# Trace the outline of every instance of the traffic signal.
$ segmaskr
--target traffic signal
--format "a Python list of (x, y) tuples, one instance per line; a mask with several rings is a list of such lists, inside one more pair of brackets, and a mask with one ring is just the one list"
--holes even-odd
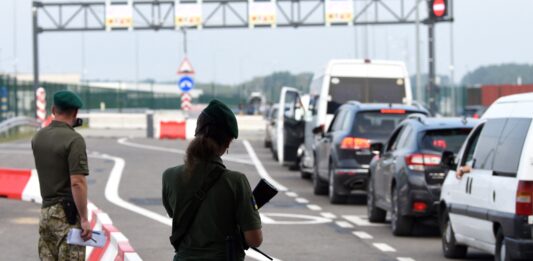
[(448, 12), (449, 5), (448, 4), (448, 0), (430, 0), (428, 1), (429, 19), (433, 21), (438, 21), (446, 19)]

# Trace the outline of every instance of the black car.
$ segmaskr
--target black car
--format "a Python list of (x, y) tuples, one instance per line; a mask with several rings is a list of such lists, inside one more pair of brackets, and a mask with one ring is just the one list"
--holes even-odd
[(320, 127), (314, 129), (313, 133), (321, 135), (315, 146), (314, 153), (315, 161), (313, 179), (314, 194), (329, 194), (330, 203), (343, 203), (353, 191), (366, 189), (369, 165), (373, 155), (369, 149), (372, 142), (384, 142), (396, 127), (400, 123), (410, 114), (417, 113), (428, 114), (427, 110), (420, 107), (394, 104), (367, 104), (351, 101), (341, 106), (336, 112), (329, 128), (325, 133)]
[(420, 115), (412, 115), (396, 128), (385, 145), (377, 143), (370, 148), (378, 154), (371, 162), (367, 192), (367, 208), (369, 220), (373, 222), (384, 222), (388, 210), (391, 214), (392, 234), (400, 236), (410, 235), (415, 220), (436, 221), (438, 203), (441, 189), (447, 170), (441, 163), (441, 155), (444, 150), (457, 153), (468, 135), (478, 121), (473, 119), (459, 118), (430, 118)]

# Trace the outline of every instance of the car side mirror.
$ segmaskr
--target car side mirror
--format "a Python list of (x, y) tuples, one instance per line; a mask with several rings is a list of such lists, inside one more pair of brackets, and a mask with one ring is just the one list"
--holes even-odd
[(372, 143), (370, 146), (370, 150), (374, 155), (378, 155), (378, 156), (382, 154), (383, 152), (384, 145), (381, 143)]
[(455, 162), (455, 158), (456, 158), (454, 153), (450, 151), (443, 151), (441, 157), (441, 161), (440, 165), (445, 168), (452, 170), (453, 170), (457, 169), (457, 165)]
[(324, 125), (321, 125), (312, 129), (313, 134), (317, 135), (319, 134), (323, 134), (324, 132)]

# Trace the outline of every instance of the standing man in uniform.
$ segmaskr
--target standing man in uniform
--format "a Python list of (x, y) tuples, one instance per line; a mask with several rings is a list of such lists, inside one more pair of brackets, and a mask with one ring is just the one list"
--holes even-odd
[(87, 186), (86, 177), (89, 173), (85, 140), (72, 128), (77, 126), (77, 114), (82, 105), (81, 99), (75, 94), (69, 91), (60, 91), (54, 94), (54, 103), (52, 109), (55, 118), (48, 127), (41, 129), (33, 138), (31, 143), (40, 185), (41, 195), (43, 200), (40, 218), (38, 251), (41, 260), (85, 260), (85, 246), (67, 245), (66, 238), (70, 228), (79, 228), (83, 231), (81, 235), (84, 240), (91, 240), (92, 233), (87, 216)]
[[(185, 164), (167, 169), (163, 174), (163, 181), (162, 198), (165, 209), (173, 221), (171, 242), (175, 250), (174, 261), (189, 260), (215, 260), (225, 261), (244, 260), (244, 246), (257, 247), (262, 243), (261, 221), (249, 183), (244, 174), (226, 169), (221, 157), (227, 151), (232, 140), (238, 138), (238, 125), (234, 114), (224, 103), (214, 99), (202, 112), (198, 118), (195, 137), (190, 143), (186, 152)], [(186, 218), (192, 211), (189, 207), (196, 196), (203, 199), (191, 223), (187, 224)], [(186, 231), (182, 235), (181, 240), (173, 240), (175, 235), (179, 235), (178, 231)], [(215, 182), (206, 182), (211, 179)], [(208, 183), (212, 184), (206, 189)]]

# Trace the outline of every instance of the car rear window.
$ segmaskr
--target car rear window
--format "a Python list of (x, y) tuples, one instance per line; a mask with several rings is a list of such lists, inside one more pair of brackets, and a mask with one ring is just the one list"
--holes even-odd
[(356, 100), (365, 103), (402, 103), (405, 96), (405, 83), (403, 79), (391, 78), (366, 78), (344, 77), (330, 77), (329, 95), (327, 113), (330, 114), (334, 113), (341, 105), (351, 100)]
[(463, 143), (466, 139), (472, 128), (461, 128), (459, 129), (452, 129), (430, 130), (425, 132), (422, 139), (421, 146), (421, 150), (428, 150), (441, 152), (445, 150), (457, 153), (460, 149)]
[(353, 129), (353, 133), (358, 137), (366, 138), (371, 139), (386, 139), (399, 124), (401, 122), (410, 114), (419, 112), (408, 111), (395, 109), (385, 109), (377, 111), (361, 111), (355, 114), (355, 119)]

